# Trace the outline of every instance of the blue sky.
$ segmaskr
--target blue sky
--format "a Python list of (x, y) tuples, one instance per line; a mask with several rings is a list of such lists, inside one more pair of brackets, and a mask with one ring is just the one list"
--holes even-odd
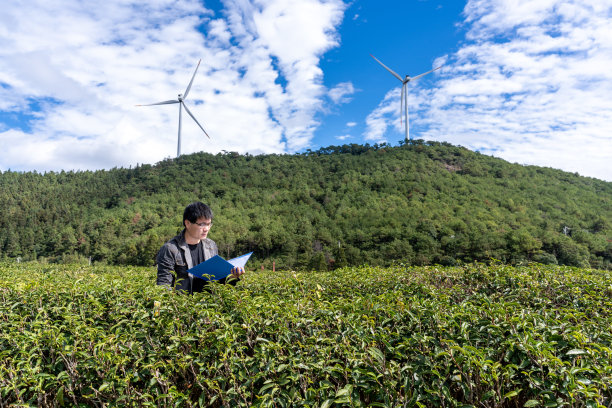
[(430, 0), (203, 0), (97, 1), (89, 0), (7, 1), (0, 16), (0, 170), (32, 171), (102, 169), (157, 162), (176, 155), (178, 105), (135, 106), (173, 99), (185, 91), (198, 61), (202, 60), (186, 102), (212, 139), (207, 139), (192, 119), (183, 112), (182, 152), (290, 153), (347, 143), (397, 143), (405, 137), (400, 117), (400, 82), (369, 56), (373, 54), (400, 75), (414, 76), (438, 66), (443, 68), (408, 84), (411, 138), (448, 142), (518, 163), (551, 167), (612, 181), (612, 37), (612, 4), (607, 0), (492, 0), (444, 1)]

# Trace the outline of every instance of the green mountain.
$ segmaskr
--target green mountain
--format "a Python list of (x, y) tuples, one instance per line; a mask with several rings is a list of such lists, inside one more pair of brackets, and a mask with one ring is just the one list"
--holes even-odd
[(231, 152), (213, 155), (202, 152), (135, 168), (98, 171), (23, 173), (8, 171), (0, 173), (0, 257), (57, 261), (91, 260), (115, 264), (152, 265), (155, 254), (164, 241), (180, 231), (184, 206), (198, 199), (210, 205), (215, 213), (215, 224), (210, 233), (225, 258), (255, 250), (250, 266), (280, 267), (298, 269), (322, 269), (348, 265), (387, 265), (397, 261), (417, 265), (497, 260), (513, 264), (531, 261), (612, 269), (612, 183), (548, 168), (517, 165), (446, 143), (415, 141), (395, 147), (387, 145), (342, 145), (294, 155), (241, 155)]

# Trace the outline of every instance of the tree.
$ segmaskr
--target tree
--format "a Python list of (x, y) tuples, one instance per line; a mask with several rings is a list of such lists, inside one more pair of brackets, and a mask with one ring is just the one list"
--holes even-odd
[(337, 248), (334, 248), (334, 268), (342, 268), (348, 266), (348, 262), (346, 256), (344, 248), (339, 241), (338, 244)]
[(328, 264), (325, 255), (322, 251), (316, 251), (311, 258), (310, 267), (311, 270), (322, 271), (327, 271), (328, 269)]

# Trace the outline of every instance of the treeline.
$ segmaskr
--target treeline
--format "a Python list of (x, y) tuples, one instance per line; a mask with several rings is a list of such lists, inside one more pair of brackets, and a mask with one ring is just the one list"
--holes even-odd
[(164, 241), (180, 231), (184, 206), (197, 199), (210, 204), (215, 214), (214, 226), (210, 233), (225, 258), (255, 250), (251, 266), (280, 267), (298, 269), (322, 269), (350, 265), (387, 265), (397, 261), (417, 265), (434, 264), (453, 265), (463, 262), (497, 260), (513, 264), (535, 262), (612, 269), (612, 183), (548, 168), (518, 165), (448, 144), (417, 140), (395, 147), (384, 144), (332, 146), (296, 155), (240, 155), (231, 151), (218, 154), (198, 153), (149, 165), (100, 171), (0, 173), (0, 257), (57, 261), (91, 261), (115, 264), (152, 265), (155, 254)]

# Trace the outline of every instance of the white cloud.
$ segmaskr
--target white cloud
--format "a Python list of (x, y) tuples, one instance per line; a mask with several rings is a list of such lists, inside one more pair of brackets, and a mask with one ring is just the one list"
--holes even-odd
[(333, 88), (328, 91), (328, 95), (334, 104), (342, 104), (347, 103), (351, 101), (351, 97), (355, 92), (354, 85), (350, 82), (343, 82), (338, 84)]
[[(455, 54), (448, 56), (446, 66), (436, 74), (438, 81), (432, 89), (420, 88), (418, 80), (411, 84), (409, 101), (412, 125), (421, 131), (414, 136), (432, 140), (446, 141), (493, 154), (513, 162), (548, 166), (612, 181), (612, 167), (609, 163), (612, 156), (612, 73), (609, 69), (612, 64), (612, 5), (606, 1), (584, 0), (545, 0), (537, 2), (526, 0), (469, 0), (464, 11), (468, 30), (467, 41)], [(386, 123), (397, 119), (399, 99), (391, 96), (398, 91), (392, 90), (368, 119), (368, 138), (377, 140), (383, 137)]]
[(387, 142), (385, 135), (389, 126), (393, 123), (397, 131), (401, 130), (400, 117), (400, 106), (401, 86), (400, 88), (396, 88), (388, 92), (375, 110), (367, 116), (366, 121), (365, 139), (368, 141), (372, 141), (378, 143)]
[[(318, 61), (325, 52), (338, 45), (337, 29), (346, 6), (341, 0), (304, 0), (289, 3), (283, 0), (225, 0), (223, 15), (217, 17), (199, 1), (156, 0), (144, 2), (73, 0), (42, 1), (33, 0), (26, 3), (8, 2), (0, 15), (0, 110), (14, 115), (33, 114), (37, 117), (24, 129), (0, 130), (0, 144), (11, 147), (0, 152), (0, 169), (27, 170), (90, 169), (153, 163), (175, 154), (178, 122), (178, 105), (139, 107), (133, 106), (173, 99), (184, 92), (199, 58), (202, 62), (186, 103), (213, 139), (207, 139), (190, 117), (183, 111), (182, 152), (187, 153), (203, 150), (214, 152), (223, 150), (256, 153), (273, 153), (298, 150), (309, 143), (318, 124), (315, 118), (327, 94)], [(19, 152), (39, 152), (26, 158)]]

